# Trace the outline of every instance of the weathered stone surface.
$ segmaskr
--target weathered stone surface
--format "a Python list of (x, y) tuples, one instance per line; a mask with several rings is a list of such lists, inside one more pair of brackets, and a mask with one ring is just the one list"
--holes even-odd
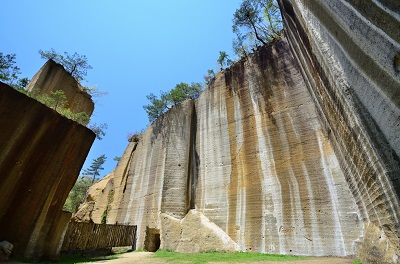
[(199, 163), (196, 202), (196, 208), (219, 226), (238, 244), (243, 251), (251, 251), (303, 255), (350, 255), (355, 253), (353, 242), (362, 233), (357, 209), (328, 138), (321, 128), (313, 101), (286, 41), (282, 40), (267, 48), (262, 48), (247, 62), (241, 61), (222, 75), (218, 75), (215, 80), (202, 95), (196, 103), (198, 134), (198, 147)]
[(398, 247), (392, 243), (385, 233), (386, 233), (382, 228), (375, 225), (371, 223), (366, 223), (364, 227), (363, 237), (359, 241), (358, 255), (362, 257), (362, 263), (399, 263)]
[[(140, 229), (138, 247), (143, 247), (145, 227), (161, 229), (161, 247), (178, 251), (190, 251), (182, 241), (201, 241), (196, 232), (183, 236), (183, 220), (188, 209), (195, 209), (217, 226), (239, 246), (240, 250), (299, 255), (329, 255), (342, 256), (358, 254), (363, 263), (398, 263), (400, 253), (400, 205), (399, 201), (400, 189), (400, 77), (395, 59), (399, 56), (400, 7), (396, 1), (366, 1), (341, 0), (323, 1), (279, 0), (287, 39), (283, 38), (270, 46), (259, 48), (255, 54), (217, 75), (189, 113), (185, 105), (168, 112), (145, 132), (138, 144), (128, 146), (124, 163), (114, 171), (114, 188), (117, 199), (112, 200), (113, 218), (107, 218), (111, 222), (138, 224)], [(148, 140), (156, 127), (157, 137)], [(181, 131), (185, 136), (177, 137), (175, 131)], [(187, 227), (194, 227), (198, 222), (189, 223)], [(200, 243), (191, 247), (196, 249), (201, 247)]]
[[(194, 109), (189, 101), (167, 113), (147, 130), (136, 145), (130, 144), (114, 174), (114, 198), (107, 222), (139, 224), (138, 248), (143, 247), (145, 227), (160, 229), (160, 212), (182, 220), (189, 208), (195, 208), (223, 231), (239, 246), (240, 250), (288, 254), (319, 255), (348, 255), (355, 254), (354, 242), (361, 234), (362, 225), (357, 208), (327, 136), (320, 125), (315, 107), (286, 41), (282, 39), (272, 46), (260, 49), (249, 61), (241, 61), (229, 70), (217, 75), (214, 81), (196, 102)], [(169, 231), (168, 236), (179, 239)], [(161, 247), (168, 241), (163, 237)], [(105, 209), (104, 203), (95, 204)]]
[(8, 260), (8, 258), (12, 252), (13, 246), (10, 242), (6, 241), (1, 241), (0, 244), (0, 262)]
[[(315, 1), (281, 0), (280, 3), (288, 39), (313, 98), (317, 111), (333, 145), (336, 154), (360, 213), (361, 220), (366, 223), (363, 250), (359, 252), (362, 263), (370, 263), (368, 252), (377, 248), (383, 249), (377, 239), (366, 242), (371, 225), (385, 233), (385, 239), (388, 243), (387, 252), (382, 251), (382, 255), (393, 254), (393, 260), (399, 257), (399, 224), (400, 210), (399, 206), (400, 184), (399, 180), (400, 170), (400, 76), (396, 69), (394, 61), (400, 50), (399, 36), (400, 22), (398, 1), (359, 1), (347, 0)], [(395, 253), (391, 248), (398, 248)]]
[(162, 249), (171, 250), (182, 253), (196, 253), (209, 251), (230, 252), (234, 252), (239, 250), (239, 246), (219, 227), (200, 212), (191, 209), (186, 216), (182, 220), (172, 217), (167, 214), (163, 213), (160, 215), (161, 221), (161, 241)]
[(190, 207), (189, 194), (187, 190), (188, 176), (191, 145), (191, 138), (192, 116), (194, 108), (194, 101), (186, 101), (173, 109), (153, 123), (143, 134), (138, 141), (130, 142), (122, 157), (108, 182), (107, 186), (113, 181), (113, 193), (110, 197), (108, 187), (99, 193), (91, 218), (96, 223), (100, 223), (102, 214), (108, 205), (107, 223), (132, 224), (137, 225), (138, 240), (137, 242), (138, 248), (143, 248), (147, 227), (160, 229), (159, 213), (164, 212), (181, 219), (185, 216)]
[(95, 138), (94, 133), (85, 127), (58, 114), (58, 113), (4, 84), (0, 82), (0, 182), (0, 240), (7, 240), (14, 245), (13, 255), (31, 258), (55, 258), (61, 245), (62, 237), (71, 214), (62, 211), (64, 203), (77, 178), (89, 150)]
[(76, 80), (76, 79), (69, 74), (63, 67), (62, 65), (58, 64), (52, 60), (48, 60), (40, 70), (34, 75), (32, 79), (29, 83), (26, 88), (27, 91), (31, 91), (36, 88), (36, 93), (41, 94), (49, 94), (54, 91), (61, 90), (65, 93), (67, 100), (67, 106), (73, 113), (77, 113), (84, 112), (90, 117), (94, 109), (94, 103), (91, 98), (91, 97)]

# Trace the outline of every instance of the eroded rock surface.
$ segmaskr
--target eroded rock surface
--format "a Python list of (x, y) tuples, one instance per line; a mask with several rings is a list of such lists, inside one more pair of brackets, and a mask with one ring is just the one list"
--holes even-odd
[[(188, 101), (170, 111), (149, 127), (138, 142), (131, 142), (113, 174), (114, 196), (107, 219), (109, 223), (129, 223), (138, 225), (138, 248), (144, 243), (146, 227), (160, 229), (160, 213), (165, 213), (182, 221), (189, 209), (196, 209), (215, 224), (235, 242), (241, 250), (287, 254), (320, 255), (355, 255), (354, 241), (361, 236), (362, 225), (357, 207), (325, 131), (321, 127), (313, 101), (286, 41), (282, 39), (269, 47), (262, 48), (249, 60), (240, 62), (230, 69), (217, 75), (214, 81), (196, 102)], [(97, 222), (106, 205), (107, 190), (99, 194), (99, 199), (92, 214), (92, 219)], [(169, 242), (161, 235), (161, 245)]]
[(94, 103), (90, 95), (86, 92), (76, 79), (67, 72), (62, 65), (57, 63), (52, 60), (48, 60), (38, 72), (33, 77), (25, 89), (30, 92), (34, 91), (35, 94), (49, 94), (58, 90), (64, 91), (67, 101), (66, 107), (75, 113), (85, 112), (89, 118), (94, 110)]
[(14, 245), (13, 255), (28, 258), (56, 258), (61, 246), (63, 236), (71, 214), (62, 211), (64, 203), (79, 174), (88, 152), (95, 138), (94, 133), (85, 127), (62, 116), (48, 107), (0, 82), (0, 182), (0, 241), (6, 240)]
[[(121, 163), (114, 172), (112, 210), (106, 221), (138, 225), (138, 247), (142, 247), (146, 228), (161, 229), (161, 247), (182, 251), (190, 251), (185, 246), (179, 247), (181, 241), (195, 241), (196, 232), (182, 236), (182, 220), (196, 211), (214, 224), (236, 244), (240, 250), (285, 254), (345, 256), (359, 254), (363, 263), (397, 263), (399, 255), (400, 133), (400, 76), (393, 61), (399, 53), (400, 8), (396, 1), (362, 1), (343, 0), (321, 1), (280, 0), (286, 37), (266, 47), (259, 48), (253, 55), (218, 74), (205, 91), (194, 103), (189, 101), (171, 110), (149, 127), (140, 140), (129, 144)], [(106, 208), (105, 198), (100, 198), (94, 207)]]
[[(384, 259), (395, 264), (399, 254), (399, 206), (400, 184), (399, 180), (400, 170), (400, 76), (396, 69), (394, 60), (400, 51), (399, 35), (400, 21), (399, 13), (400, 9), (398, 1), (354, 1), (350, 0), (312, 1), (282, 0), (280, 3), (288, 39), (313, 98), (320, 119), (327, 131), (337, 157), (360, 213), (361, 219), (365, 226), (362, 248), (360, 255), (362, 263), (372, 263), (377, 247)], [(386, 235), (378, 239), (369, 240), (372, 225)], [(387, 243), (386, 249), (380, 245)]]
[(200, 212), (194, 210), (190, 210), (185, 217), (181, 220), (168, 215), (169, 214), (163, 213), (160, 215), (161, 221), (161, 235), (162, 245), (161, 249), (174, 251), (184, 253), (195, 253), (211, 251), (226, 252), (234, 252), (239, 250), (239, 246), (219, 227)]

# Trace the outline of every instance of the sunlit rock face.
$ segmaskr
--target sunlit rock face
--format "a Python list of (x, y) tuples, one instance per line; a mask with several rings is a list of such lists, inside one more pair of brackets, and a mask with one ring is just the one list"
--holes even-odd
[(400, 78), (397, 61), (400, 51), (400, 7), (398, 1), (356, 1), (350, 0), (314, 1), (280, 0), (280, 4), (288, 40), (309, 89), (323, 125), (329, 133), (329, 137), (358, 209), (364, 226), (363, 236), (360, 240), (358, 253), (363, 263), (397, 263), (399, 254), (399, 203), (400, 185), (399, 181), (400, 129)]
[[(176, 228), (161, 227), (160, 213), (171, 216), (178, 221), (182, 220), (190, 209), (195, 209), (228, 235), (240, 250), (275, 253), (309, 255), (355, 255), (355, 240), (361, 236), (362, 224), (359, 212), (326, 132), (322, 128), (311, 96), (285, 39), (281, 39), (268, 47), (260, 48), (251, 58), (239, 62), (229, 69), (219, 73), (198, 100), (185, 102), (171, 110), (149, 127), (137, 142), (131, 142), (113, 173), (113, 194), (111, 199), (107, 187), (99, 195), (91, 218), (97, 222), (107, 206), (111, 207), (107, 216), (107, 223), (138, 224), (138, 247), (143, 247), (146, 227), (161, 229), (161, 247), (166, 249), (172, 244), (167, 237), (177, 237)], [(112, 180), (107, 178), (109, 187)]]
[(261, 48), (247, 61), (241, 61), (225, 72), (217, 77), (196, 103), (197, 119), (197, 148), (199, 159), (196, 198), (196, 206), (200, 211), (224, 230), (232, 239), (240, 245), (241, 250), (287, 254), (314, 255), (349, 255), (355, 253), (353, 242), (361, 233), (361, 226), (357, 208), (326, 133), (322, 130), (313, 101), (295, 61), (292, 56), (287, 43), (284, 39), (267, 48)]
[(65, 70), (63, 66), (57, 63), (52, 60), (48, 60), (34, 76), (27, 86), (26, 90), (35, 94), (48, 94), (60, 90), (64, 92), (67, 101), (66, 106), (69, 109), (74, 113), (85, 112), (90, 117), (94, 109), (94, 103), (90, 95), (85, 91), (78, 81)]
[[(93, 199), (89, 199), (76, 215), (75, 221), (91, 219), (96, 223), (100, 223), (107, 208), (107, 213), (106, 217), (107, 223), (131, 224), (137, 225), (138, 239), (137, 244), (139, 248), (143, 248), (147, 227), (160, 229), (159, 213), (163, 212), (177, 219), (183, 219), (190, 207), (189, 201), (188, 182), (189, 178), (188, 173), (191, 156), (190, 151), (193, 146), (191, 142), (192, 115), (194, 108), (194, 101), (187, 101), (172, 109), (152, 124), (141, 136), (130, 142), (116, 168), (110, 176), (93, 186), (89, 192), (91, 197), (96, 197), (96, 205), (91, 205), (94, 211), (90, 211), (87, 205)], [(100, 193), (97, 189), (102, 188), (104, 186)]]
[[(115, 171), (112, 183), (107, 185), (115, 194), (101, 194), (94, 206), (100, 214), (108, 206), (112, 207), (107, 222), (137, 224), (139, 228), (138, 247), (143, 247), (146, 227), (161, 234), (161, 248), (184, 251), (184, 241), (196, 242), (198, 232), (182, 234), (183, 224), (192, 223), (184, 220), (192, 211), (199, 215), (193, 222), (193, 229), (203, 230), (204, 223), (210, 222), (218, 227), (218, 239), (228, 236), (239, 250), (287, 254), (344, 256), (358, 254), (363, 263), (395, 263), (399, 262), (400, 126), (400, 33), (400, 8), (397, 1), (376, 0), (367, 2), (347, 0), (317, 1), (279, 0), (286, 36), (267, 47), (259, 48), (254, 54), (216, 75), (208, 87), (195, 102), (188, 101), (168, 112), (151, 126), (137, 142), (131, 142)], [(190, 252), (199, 247), (190, 243)]]

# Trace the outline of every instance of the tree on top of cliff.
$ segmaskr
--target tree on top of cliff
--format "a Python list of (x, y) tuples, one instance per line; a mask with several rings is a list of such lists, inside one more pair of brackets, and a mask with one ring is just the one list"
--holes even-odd
[(87, 56), (81, 55), (75, 52), (75, 53), (71, 55), (65, 51), (63, 56), (58, 53), (53, 49), (46, 51), (39, 50), (39, 53), (43, 59), (50, 59), (62, 65), (65, 69), (69, 73), (80, 82), (84, 80), (87, 74), (87, 70), (92, 69), (92, 66), (88, 64)]
[(229, 59), (229, 55), (224, 51), (219, 51), (220, 55), (217, 61), (217, 62), (219, 66), (222, 71), (225, 66), (228, 67), (231, 65), (232, 65), (233, 61)]
[(168, 92), (161, 92), (160, 98), (152, 93), (145, 97), (150, 101), (150, 104), (142, 106), (148, 115), (149, 120), (150, 124), (172, 107), (179, 104), (187, 99), (191, 99), (194, 100), (198, 98), (203, 90), (203, 86), (199, 83), (191, 83), (191, 85), (182, 82), (176, 85), (173, 89)]
[(260, 45), (265, 45), (277, 36), (282, 29), (282, 21), (280, 11), (276, 0), (243, 0), (239, 8), (235, 12), (234, 14), (232, 30), (236, 34), (237, 38), (233, 42), (233, 48), (236, 54), (240, 56), (246, 56), (250, 49)]

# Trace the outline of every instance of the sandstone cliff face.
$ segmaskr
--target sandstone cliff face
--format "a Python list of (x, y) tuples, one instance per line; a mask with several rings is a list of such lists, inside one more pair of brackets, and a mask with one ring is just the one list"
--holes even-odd
[[(242, 61), (230, 69), (217, 75), (214, 81), (196, 102), (188, 101), (170, 111), (150, 126), (139, 141), (130, 143), (113, 174), (113, 201), (106, 204), (107, 191), (100, 193), (91, 218), (97, 223), (108, 204), (111, 209), (107, 217), (107, 223), (138, 224), (138, 247), (144, 247), (146, 227), (161, 229), (161, 248), (185, 250), (180, 245), (189, 238), (176, 237), (177, 228), (162, 224), (160, 213), (182, 221), (189, 209), (195, 209), (232, 239), (240, 250), (289, 254), (316, 255), (350, 255), (355, 253), (354, 241), (361, 236), (362, 224), (357, 207), (326, 133), (321, 127), (313, 101), (286, 41), (282, 39), (270, 47), (260, 49), (249, 61)], [(197, 226), (200, 220), (189, 217), (185, 224), (193, 220), (193, 226)], [(216, 242), (224, 236), (214, 237)]]
[(14, 244), (13, 255), (31, 258), (55, 258), (60, 248), (63, 235), (71, 214), (61, 211), (69, 192), (73, 186), (95, 137), (94, 133), (85, 127), (60, 115), (56, 112), (0, 82), (0, 182), (0, 241), (6, 240)]
[(111, 205), (112, 209), (107, 218), (108, 222), (137, 224), (139, 233), (138, 247), (143, 247), (147, 229), (160, 230), (162, 248), (190, 252), (195, 248), (202, 250), (199, 245), (204, 239), (196, 233), (184, 232), (184, 227), (191, 226), (199, 230), (209, 221), (218, 227), (207, 239), (222, 245), (226, 234), (240, 250), (301, 255), (359, 255), (363, 263), (397, 263), (399, 259), (400, 129), (400, 75), (393, 60), (399, 55), (400, 7), (396, 1), (359, 1), (345, 0), (319, 1), (279, 0), (287, 37), (268, 47), (260, 48), (255, 54), (216, 76), (205, 92), (194, 103), (189, 101), (167, 113), (149, 128), (138, 142), (130, 143), (107, 188), (114, 191), (114, 195), (100, 194), (92, 212), (92, 219), (98, 222), (98, 215)]
[(316, 105), (317, 111), (324, 126), (330, 132), (329, 136), (358, 208), (364, 226), (364, 237), (361, 241), (359, 250), (362, 263), (390, 263), (398, 261), (399, 251), (399, 203), (400, 185), (399, 181), (400, 169), (400, 76), (396, 69), (395, 58), (400, 52), (400, 19), (399, 15), (400, 7), (398, 1), (354, 1), (350, 0), (312, 1), (282, 0), (280, 3), (288, 39)]
[(48, 60), (38, 72), (37, 72), (29, 83), (26, 89), (28, 91), (32, 91), (33, 89), (37, 89), (39, 94), (43, 93), (48, 94), (52, 92), (52, 91), (61, 90), (65, 93), (67, 100), (67, 108), (71, 110), (73, 113), (77, 113), (84, 112), (90, 117), (94, 110), (94, 104), (89, 94), (83, 90), (82, 86), (64, 69), (62, 65), (58, 64), (52, 60)]

